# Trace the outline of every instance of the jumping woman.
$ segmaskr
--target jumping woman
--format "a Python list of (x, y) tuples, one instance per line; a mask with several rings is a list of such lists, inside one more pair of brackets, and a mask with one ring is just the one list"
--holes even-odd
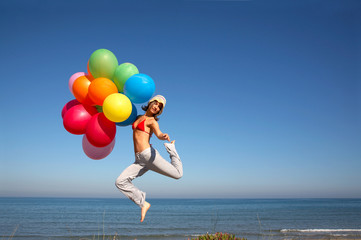
[[(151, 205), (145, 200), (146, 194), (133, 185), (132, 180), (141, 176), (149, 170), (153, 171), (172, 178), (177, 179), (181, 178), (183, 174), (183, 169), (181, 160), (175, 148), (175, 141), (170, 142), (168, 134), (162, 132), (159, 127), (158, 121), (158, 117), (162, 112), (166, 104), (166, 100), (162, 95), (157, 95), (150, 100), (147, 106), (142, 106), (142, 108), (146, 113), (137, 117), (132, 126), (133, 130), (133, 138), (135, 157), (135, 162), (125, 169), (116, 180), (116, 185), (119, 190), (141, 208), (141, 222), (143, 222), (146, 214)], [(166, 140), (171, 143), (164, 143), (166, 149), (170, 156), (171, 162), (166, 161), (159, 153), (159, 152), (150, 145), (150, 139), (153, 133), (159, 140)]]

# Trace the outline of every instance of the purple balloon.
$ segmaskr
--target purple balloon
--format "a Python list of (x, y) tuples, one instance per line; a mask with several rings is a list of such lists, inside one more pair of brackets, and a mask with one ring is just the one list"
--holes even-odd
[(110, 144), (104, 147), (96, 147), (91, 144), (88, 140), (85, 134), (83, 137), (82, 144), (84, 153), (90, 158), (94, 160), (99, 160), (104, 158), (108, 156), (112, 151), (115, 145), (115, 137), (113, 140)]
[(69, 89), (72, 94), (74, 94), (72, 88), (74, 81), (81, 76), (85, 76), (87, 74), (84, 72), (79, 72), (75, 73), (70, 77), (68, 85), (69, 85)]

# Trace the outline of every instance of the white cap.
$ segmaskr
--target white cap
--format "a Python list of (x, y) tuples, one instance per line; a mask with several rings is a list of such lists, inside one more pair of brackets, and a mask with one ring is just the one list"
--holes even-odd
[(163, 108), (165, 107), (166, 103), (166, 99), (161, 95), (157, 95), (155, 96), (149, 100), (148, 104), (153, 101), (156, 101), (163, 104)]

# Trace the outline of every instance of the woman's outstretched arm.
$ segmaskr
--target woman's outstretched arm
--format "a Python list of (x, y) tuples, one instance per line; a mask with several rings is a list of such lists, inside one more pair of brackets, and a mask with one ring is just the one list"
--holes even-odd
[(160, 130), (158, 122), (155, 120), (153, 118), (151, 124), (150, 122), (150, 127), (153, 132), (157, 137), (157, 138), (161, 140), (165, 140), (170, 141), (169, 135), (166, 133), (162, 133), (162, 131)]

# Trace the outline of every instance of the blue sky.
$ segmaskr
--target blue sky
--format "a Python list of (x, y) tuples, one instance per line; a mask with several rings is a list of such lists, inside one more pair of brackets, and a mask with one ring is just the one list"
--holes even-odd
[[(227, 198), (320, 197), (361, 197), (361, 99), (360, 95), (361, 85), (361, 2), (357, 0), (291, 1), (105, 1), (4, 1), (0, 3), (1, 57), (1, 93), (2, 111), (0, 121), (0, 196), (93, 197), (124, 197), (114, 186), (115, 179), (134, 159), (131, 127), (117, 127), (115, 150), (105, 159), (97, 161), (87, 158), (82, 149), (80, 136), (70, 134), (63, 127), (61, 115), (62, 106), (74, 98), (68, 88), (68, 80), (73, 73), (86, 70), (86, 64), (92, 52), (101, 48), (109, 49), (116, 55), (119, 63), (130, 62), (136, 65), (140, 72), (151, 76), (155, 82), (156, 93), (167, 97), (167, 105), (159, 123), (162, 131), (167, 132), (176, 143), (184, 165), (183, 179), (175, 180), (150, 172), (133, 182), (147, 193), (147, 197), (223, 197)], [(153, 137), (151, 143), (167, 158), (162, 142)]]

